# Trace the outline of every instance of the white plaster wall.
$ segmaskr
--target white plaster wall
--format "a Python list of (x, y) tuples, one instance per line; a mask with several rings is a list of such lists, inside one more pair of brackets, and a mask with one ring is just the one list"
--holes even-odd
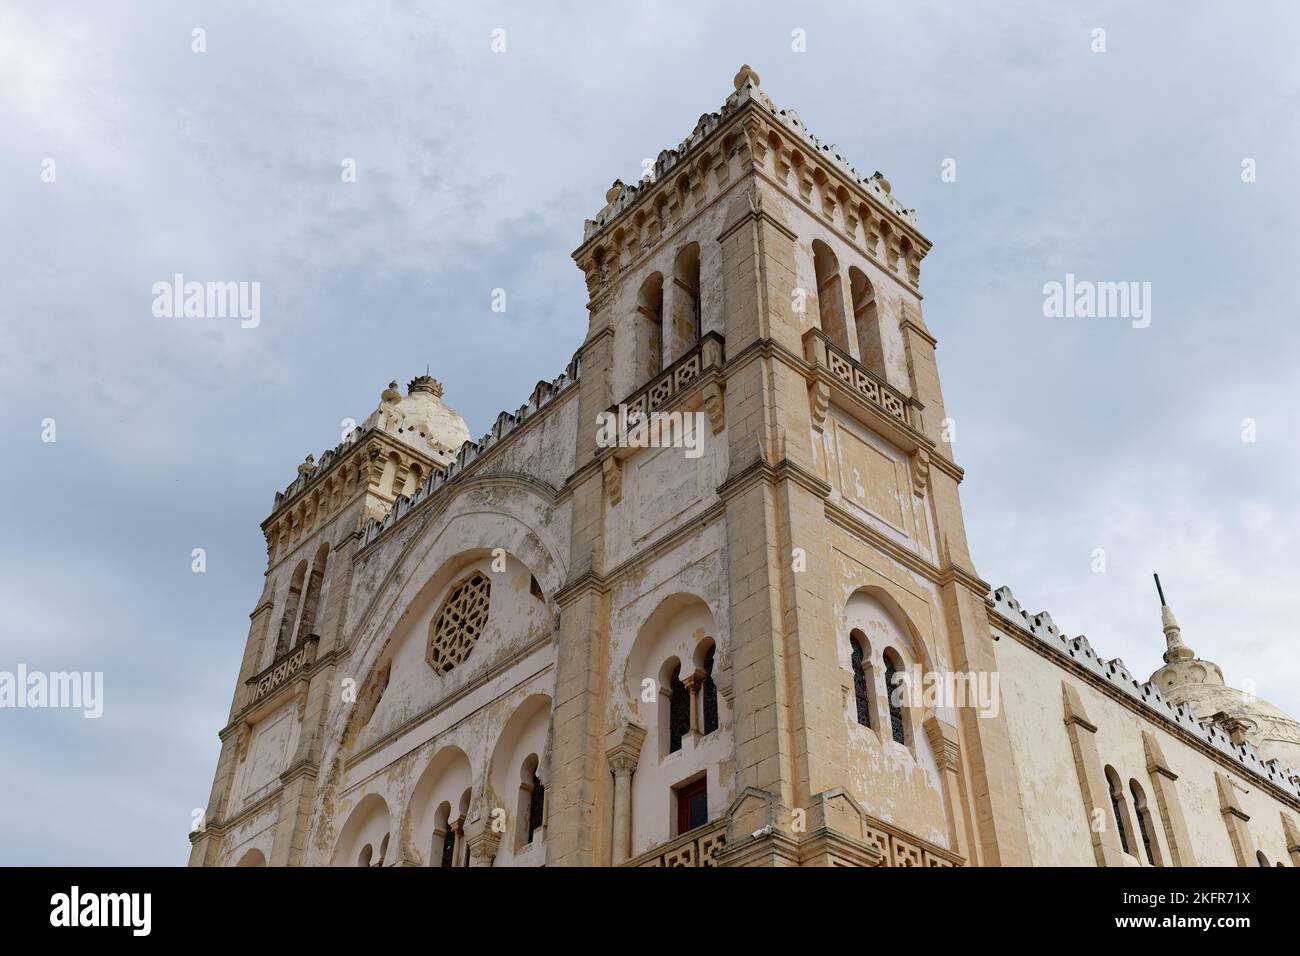
[[(929, 712), (920, 706), (904, 707), (907, 745), (897, 743), (892, 736), (884, 679), (883, 656), (885, 649), (894, 650), (905, 670), (919, 664), (925, 672), (934, 669), (934, 656), (909, 634), (897, 611), (889, 609), (870, 592), (858, 591), (848, 597), (837, 626), (837, 651), (849, 690), (845, 697), (844, 715), (849, 751), (846, 763), (850, 791), (868, 813), (937, 844), (954, 849), (946, 822), (941, 775), (923, 724)], [(865, 727), (857, 722), (856, 698), (853, 694), (850, 635), (856, 628), (867, 638), (864, 650), (871, 665), (872, 727)], [(940, 715), (951, 721), (947, 712)]]
[[(632, 854), (638, 854), (672, 838), (675, 825), (674, 787), (705, 772), (707, 776), (709, 818), (721, 818), (734, 796), (734, 738), (732, 714), (724, 693), (729, 677), (728, 599), (726, 591), (725, 530), (720, 522), (700, 530), (672, 552), (648, 563), (642, 571), (623, 582), (615, 595), (611, 632), (609, 728), (616, 728), (630, 720), (647, 731), (632, 785)], [(675, 656), (683, 663), (683, 675), (693, 672), (697, 649), (704, 638), (711, 638), (716, 646), (713, 677), (719, 688), (719, 730), (695, 740), (688, 734), (678, 752), (668, 754), (661, 738), (659, 702), (642, 700), (642, 681), (649, 679), (657, 687), (664, 661)]]
[[(511, 653), (518, 653), (534, 641), (550, 636), (554, 624), (546, 602), (530, 593), (531, 570), (514, 557), (506, 555), (504, 571), (494, 571), (495, 560), (490, 554), (445, 565), (411, 605), (392, 638), (390, 683), (358, 743), (361, 749), (370, 746), (434, 704), (473, 682)], [(447, 673), (435, 670), (426, 659), (431, 624), (451, 588), (476, 571), (483, 574), (490, 582), (488, 621), (467, 659)]]
[[(1171, 767), (1179, 778), (1176, 783), (1194, 853), (1200, 866), (1235, 866), (1236, 860), (1220, 808), (1214, 773), (1223, 773), (1238, 783), (1237, 798), (1242, 809), (1251, 817), (1248, 826), (1257, 847), (1273, 862), (1289, 863), (1281, 820), (1284, 811), (1300, 823), (1300, 812), (1268, 792), (1249, 775), (1232, 770), (1166, 729), (1162, 723), (1146, 718), (1013, 638), (1002, 635), (995, 645), (1002, 690), (1024, 805), (1032, 859), (1035, 865), (1095, 865), (1080, 788), (1063, 716), (1061, 681), (1068, 681), (1077, 689), (1090, 720), (1097, 725), (1096, 743), (1102, 765), (1112, 765), (1126, 786), (1135, 778), (1145, 791), (1155, 819), (1160, 820), (1141, 739), (1142, 730), (1154, 732)], [(1159, 844), (1163, 860), (1171, 860), (1162, 825), (1157, 823), (1152, 839)], [(1140, 838), (1133, 848), (1140, 854)], [(1134, 864), (1146, 865), (1144, 856)]]

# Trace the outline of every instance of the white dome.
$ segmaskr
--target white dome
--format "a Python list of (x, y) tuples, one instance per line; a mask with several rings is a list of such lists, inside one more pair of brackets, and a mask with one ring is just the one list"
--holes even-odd
[(1240, 721), (1244, 725), (1246, 738), (1265, 760), (1275, 758), (1285, 766), (1300, 767), (1300, 723), (1273, 705), (1251, 693), (1227, 686), (1220, 667), (1211, 661), (1196, 658), (1193, 651), (1182, 642), (1178, 625), (1168, 608), (1163, 608), (1165, 631), (1169, 646), (1165, 656), (1165, 665), (1152, 674), (1150, 679), (1167, 701), (1187, 706), (1202, 723), (1226, 716)]
[(443, 387), (437, 380), (427, 375), (415, 377), (408, 385), (408, 394), (403, 398), (394, 380), (382, 394), (380, 405), (364, 423), (364, 427), (377, 427), (423, 453), (433, 456), (441, 465), (450, 462), (462, 444), (470, 439), (470, 432), (463, 418), (442, 401)]

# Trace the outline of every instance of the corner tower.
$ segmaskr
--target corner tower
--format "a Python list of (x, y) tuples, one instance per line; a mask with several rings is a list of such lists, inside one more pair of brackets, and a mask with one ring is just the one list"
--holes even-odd
[[(725, 818), (725, 849), (710, 848), (723, 863), (881, 862), (1020, 863), (1027, 855), (1006, 723), (949, 702), (895, 706), (886, 687), (901, 675), (993, 672), (984, 605), (988, 587), (976, 574), (968, 552), (957, 488), (962, 476), (943, 437), (946, 418), (931, 335), (922, 316), (919, 267), (930, 245), (880, 172), (864, 178), (761, 90), (757, 73), (743, 66), (721, 111), (704, 115), (685, 142), (660, 154), (650, 175), (634, 186), (615, 181), (574, 255), (590, 294), (577, 444), (570, 581), (561, 596), (552, 810), (579, 821), (570, 838), (553, 830), (550, 860), (560, 863), (620, 862), (645, 850), (642, 803), (675, 802), (695, 784), (671, 743), (655, 748), (657, 713), (636, 700), (635, 686), (691, 695), (690, 733), (707, 747), (694, 686), (716, 682), (733, 742), (722, 764), (705, 774), (709, 819)], [(600, 412), (622, 409), (634, 415), (703, 411), (710, 446), (699, 465), (642, 448), (600, 447), (593, 423)], [(666, 624), (674, 589), (692, 578), (714, 617), (709, 672), (686, 659), (691, 640), (664, 652), (670, 672), (644, 651), (646, 631)], [(634, 598), (623, 579), (635, 567), (640, 595)], [(709, 528), (718, 536), (716, 554), (704, 542)]]

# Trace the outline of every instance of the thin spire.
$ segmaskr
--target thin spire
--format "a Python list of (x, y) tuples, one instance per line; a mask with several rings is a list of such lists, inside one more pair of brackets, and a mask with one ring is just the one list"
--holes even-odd
[(1167, 604), (1158, 573), (1153, 574), (1161, 604), (1162, 628), (1166, 638), (1167, 649), (1163, 656), (1164, 661), (1168, 664), (1194, 659), (1195, 655), (1194, 651), (1183, 642), (1180, 635), (1180, 628), (1171, 609)]

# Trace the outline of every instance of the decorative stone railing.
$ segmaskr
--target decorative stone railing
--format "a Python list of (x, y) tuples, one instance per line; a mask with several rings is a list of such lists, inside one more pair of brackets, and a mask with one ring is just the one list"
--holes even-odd
[(1166, 700), (1155, 683), (1138, 683), (1120, 658), (1105, 660), (1096, 653), (1085, 636), (1067, 637), (1054, 623), (1049, 613), (1043, 611), (1032, 615), (1021, 607), (1007, 586), (995, 590), (985, 601), (993, 613), (1056, 654), (1071, 660), (1125, 696), (1151, 711), (1152, 715), (1172, 722), (1231, 760), (1241, 769), (1267, 781), (1295, 798), (1300, 799), (1300, 771), (1284, 765), (1276, 758), (1265, 759), (1250, 742), (1235, 744), (1223, 729), (1213, 724), (1202, 724), (1190, 707)]
[(621, 402), (608, 410), (616, 415), (621, 407), (625, 408), (628, 422), (632, 422), (667, 405), (674, 396), (688, 389), (709, 369), (722, 366), (724, 359), (724, 339), (719, 333), (709, 332), (688, 352)]
[(803, 337), (805, 359), (821, 368), (890, 416), (914, 428), (920, 429), (920, 407), (916, 401), (893, 387), (863, 366), (848, 353), (833, 344), (820, 329), (810, 329)]
[(947, 850), (914, 837), (873, 817), (867, 817), (867, 842), (877, 847), (882, 855), (881, 866), (896, 867), (925, 867), (929, 868), (958, 867), (962, 865), (961, 857)]
[(459, 448), (455, 458), (445, 469), (432, 471), (428, 478), (412, 496), (399, 495), (382, 521), (371, 518), (366, 522), (362, 536), (362, 547), (368, 545), (400, 521), (413, 509), (442, 487), (458, 478), (468, 467), (577, 383), (581, 372), (580, 354), (575, 354), (566, 370), (551, 382), (539, 381), (528, 402), (521, 406), (513, 413), (504, 411), (499, 414), (490, 432), (481, 437), (478, 442), (466, 441)]
[(638, 867), (717, 867), (716, 856), (725, 844), (726, 821), (720, 819), (699, 827), (671, 841), (627, 861), (623, 866)]
[(286, 684), (293, 678), (312, 665), (315, 659), (315, 653), (320, 637), (313, 633), (260, 673), (248, 679), (246, 684), (254, 689), (247, 703), (253, 704), (264, 699)]

